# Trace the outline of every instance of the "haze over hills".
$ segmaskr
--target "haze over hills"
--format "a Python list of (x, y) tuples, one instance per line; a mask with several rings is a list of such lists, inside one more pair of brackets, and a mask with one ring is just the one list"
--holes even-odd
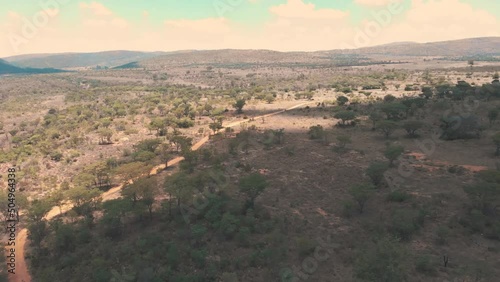
[(282, 52), (267, 50), (238, 50), (234, 49), (216, 50), (192, 50), (168, 52), (109, 51), (93, 53), (34, 54), (30, 55), (23, 55), (5, 58), (7, 62), (19, 67), (54, 68), (64, 69), (96, 67), (115, 67), (126, 66), (133, 62), (132, 66), (176, 65), (203, 64), (210, 63), (214, 64), (261, 63), (329, 63), (353, 55), (360, 57), (366, 57), (372, 55), (399, 56), (435, 56), (451, 58), (485, 55), (490, 56), (500, 56), (500, 37), (482, 37), (448, 41), (424, 43), (406, 42), (397, 42), (378, 46), (353, 49), (334, 50), (311, 52)]

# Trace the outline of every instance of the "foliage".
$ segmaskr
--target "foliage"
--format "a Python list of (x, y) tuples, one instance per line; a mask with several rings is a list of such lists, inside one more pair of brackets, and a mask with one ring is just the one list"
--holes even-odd
[(367, 176), (372, 180), (372, 182), (375, 186), (379, 186), (384, 178), (384, 174), (388, 169), (389, 168), (388, 164), (384, 162), (377, 161), (370, 164), (366, 171)]
[(366, 203), (372, 196), (374, 194), (375, 188), (372, 183), (364, 183), (362, 184), (354, 185), (349, 189), (349, 193), (357, 203), (358, 205), (358, 209), (360, 213), (363, 213), (364, 208)]

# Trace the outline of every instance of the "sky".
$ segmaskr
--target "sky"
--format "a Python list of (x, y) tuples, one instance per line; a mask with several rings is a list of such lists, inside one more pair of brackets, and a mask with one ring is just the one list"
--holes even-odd
[(140, 0), (110, 0), (94, 1), (72, 0), (26, 0), (20, 1), (0, 0), (0, 57), (37, 53), (90, 52), (113, 50), (160, 51), (221, 49), (265, 49), (281, 51), (310, 51), (365, 47), (396, 42), (432, 42), (477, 37), (500, 36), (500, 1), (496, 0)]

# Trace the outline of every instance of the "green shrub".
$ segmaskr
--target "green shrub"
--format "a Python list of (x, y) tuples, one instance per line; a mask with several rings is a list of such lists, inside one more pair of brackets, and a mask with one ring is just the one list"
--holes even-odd
[(387, 196), (387, 200), (393, 202), (403, 202), (408, 200), (412, 197), (411, 194), (408, 193), (404, 191), (398, 190), (394, 190), (396, 191), (391, 191)]
[(296, 239), (296, 242), (299, 255), (302, 258), (306, 257), (314, 252), (315, 248), (316, 248), (317, 244), (316, 242), (304, 237), (300, 237)]

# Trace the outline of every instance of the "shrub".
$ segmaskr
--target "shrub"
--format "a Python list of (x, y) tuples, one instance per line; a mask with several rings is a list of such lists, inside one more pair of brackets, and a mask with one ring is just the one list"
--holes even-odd
[(437, 264), (430, 256), (426, 255), (417, 258), (415, 265), (415, 268), (417, 271), (426, 275), (432, 276), (436, 275), (437, 271), (436, 270), (436, 264)]
[(317, 245), (316, 242), (313, 241), (304, 237), (300, 237), (296, 239), (296, 242), (299, 254), (301, 258), (307, 257), (309, 255), (313, 253)]
[(397, 242), (390, 239), (382, 239), (376, 243), (376, 245), (372, 247), (366, 247), (360, 250), (357, 255), (354, 267), (355, 276), (362, 281), (373, 281), (396, 282), (407, 281), (407, 277), (408, 269), (406, 259), (408, 257), (406, 249)]
[(400, 209), (395, 211), (392, 216), (392, 223), (390, 228), (394, 235), (401, 239), (406, 241), (410, 239), (419, 229), (421, 227), (422, 221), (419, 214), (413, 210)]
[(370, 164), (366, 171), (367, 176), (372, 180), (372, 182), (375, 186), (379, 186), (384, 178), (384, 173), (389, 169), (388, 164), (384, 162), (377, 161)]
[(322, 139), (324, 138), (326, 133), (325, 134), (324, 128), (320, 125), (315, 125), (317, 126), (312, 126), (309, 128), (309, 132), (308, 132), (310, 139), (316, 140), (318, 139)]
[(448, 227), (444, 226), (439, 226), (437, 230), (436, 231), (436, 243), (440, 245), (445, 245), (447, 242), (449, 235), (450, 237), (451, 231)]
[(337, 101), (338, 105), (342, 106), (346, 104), (349, 100), (347, 97), (343, 96), (339, 96), (338, 98), (337, 96)]
[(351, 218), (353, 214), (354, 210), (354, 203), (351, 201), (344, 201), (343, 204), (342, 215), (347, 218)]
[[(352, 111), (342, 111), (337, 113), (333, 116), (337, 119), (339, 119), (342, 121), (341, 125), (344, 126), (348, 125), (346, 123), (346, 122), (354, 120), (356, 118), (356, 114)], [(351, 124), (352, 126), (352, 121)]]
[(387, 196), (387, 200), (393, 202), (402, 202), (406, 201), (411, 198), (411, 194), (408, 194), (407, 192), (399, 190), (394, 190), (396, 191), (391, 191)]

